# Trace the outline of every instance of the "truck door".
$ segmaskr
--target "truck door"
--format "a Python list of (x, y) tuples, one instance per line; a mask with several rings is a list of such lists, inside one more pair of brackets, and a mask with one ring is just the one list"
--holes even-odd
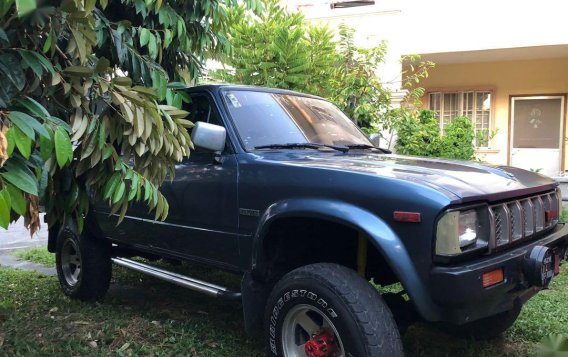
[[(151, 245), (175, 254), (179, 254), (201, 260), (215, 261), (219, 263), (234, 266), (238, 265), (238, 219), (237, 180), (238, 164), (228, 139), (227, 144), (223, 153), (208, 152), (197, 148), (191, 155), (176, 166), (176, 175), (172, 182), (168, 180), (162, 185), (162, 192), (167, 199), (170, 206), (169, 214), (166, 222), (154, 223), (156, 235)], [(184, 109), (190, 112), (189, 120), (194, 122), (203, 121), (218, 125), (224, 125), (213, 99), (205, 92), (191, 95), (192, 102)]]

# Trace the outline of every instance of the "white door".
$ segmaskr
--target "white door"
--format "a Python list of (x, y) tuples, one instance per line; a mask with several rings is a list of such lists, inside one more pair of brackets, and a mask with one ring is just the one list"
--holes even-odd
[(561, 172), (562, 164), (562, 151), (564, 139), (563, 131), (564, 113), (564, 96), (533, 96), (529, 97), (513, 97), (511, 105), (511, 154), (510, 161), (513, 166), (535, 171), (548, 176), (557, 176)]

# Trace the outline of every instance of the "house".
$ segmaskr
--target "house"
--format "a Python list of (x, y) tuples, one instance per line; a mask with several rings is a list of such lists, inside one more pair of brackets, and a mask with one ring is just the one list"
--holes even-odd
[(566, 154), (566, 97), (568, 93), (568, 31), (565, 25), (565, 17), (568, 12), (568, 2), (558, 0), (544, 1), (479, 0), (475, 2), (407, 0), (403, 1), (385, 0), (288, 0), (287, 6), (302, 11), (308, 20), (334, 27), (343, 22), (356, 29), (356, 43), (360, 46), (372, 46), (386, 40), (389, 50), (384, 68), (379, 69), (381, 76), (394, 94), (394, 98), (400, 98), (405, 92), (399, 87), (403, 70), (400, 59), (403, 55), (420, 54), (423, 60), (435, 61), (436, 66), (420, 84), (426, 91), (423, 101), (425, 106), (438, 112), (441, 129), (457, 115), (466, 115), (473, 121), (480, 137), (486, 140), (477, 140), (477, 157), (492, 164), (507, 164), (537, 171), (554, 177), (568, 168), (568, 158)]

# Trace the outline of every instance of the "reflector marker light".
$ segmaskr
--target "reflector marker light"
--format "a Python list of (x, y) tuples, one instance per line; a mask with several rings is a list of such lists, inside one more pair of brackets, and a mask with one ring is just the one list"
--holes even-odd
[(500, 268), (483, 274), (482, 277), (482, 283), (484, 288), (486, 288), (500, 283), (504, 281), (504, 273), (502, 268)]
[(421, 221), (421, 214), (417, 212), (412, 212), (394, 211), (394, 215), (393, 216), (395, 221), (402, 222), (416, 223), (420, 223)]

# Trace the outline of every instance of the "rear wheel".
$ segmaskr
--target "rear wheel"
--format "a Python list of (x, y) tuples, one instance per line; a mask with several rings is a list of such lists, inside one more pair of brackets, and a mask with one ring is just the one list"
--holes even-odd
[(379, 294), (370, 284), (348, 268), (335, 264), (319, 263), (299, 268), (287, 274), (275, 286), (268, 300), (266, 311), (266, 320), (268, 353), (272, 356), (299, 357), (398, 356), (403, 355), (400, 337), (391, 313)]
[(110, 243), (106, 241), (94, 238), (86, 234), (78, 235), (72, 230), (68, 228), (64, 228), (60, 233), (57, 239), (56, 252), (56, 268), (60, 284), (65, 294), (70, 297), (82, 300), (94, 300), (99, 299), (105, 294), (109, 287), (112, 270), (110, 255)]

